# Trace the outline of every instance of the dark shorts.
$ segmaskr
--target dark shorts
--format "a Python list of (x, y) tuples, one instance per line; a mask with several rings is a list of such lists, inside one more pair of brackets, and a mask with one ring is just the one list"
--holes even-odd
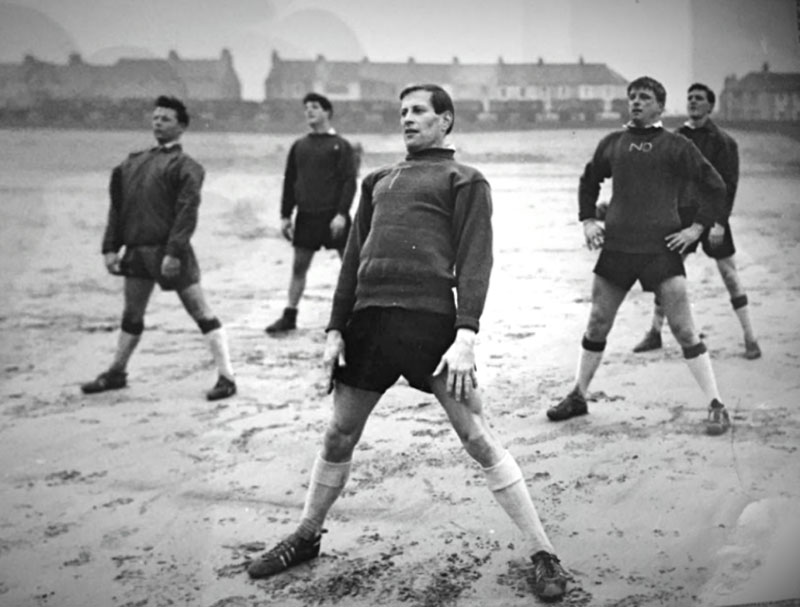
[(602, 250), (599, 256), (593, 272), (628, 292), (638, 279), (641, 284), (643, 290), (654, 292), (663, 281), (674, 276), (685, 276), (685, 270), (681, 255), (675, 252), (668, 252), (652, 254), (641, 254)]
[(181, 291), (190, 286), (199, 282), (200, 278), (200, 269), (192, 247), (188, 246), (185, 253), (180, 257), (181, 263), (180, 273), (177, 277), (170, 279), (163, 277), (161, 273), (161, 266), (165, 253), (165, 245), (158, 245), (154, 246), (145, 246), (127, 247), (120, 264), (122, 276), (155, 280), (164, 291)]
[[(734, 255), (736, 251), (729, 222), (721, 224), (725, 228), (725, 232), (722, 243), (719, 247), (713, 248), (710, 246), (709, 239), (710, 228), (706, 228), (700, 238), (687, 248), (684, 252), (687, 254), (695, 252), (700, 244), (704, 252), (707, 256), (713, 259), (723, 259)], [(679, 207), (679, 213), (683, 227), (687, 227), (692, 224), (696, 213), (696, 209), (689, 207)]]
[(294, 233), (292, 243), (295, 247), (316, 251), (323, 247), (329, 249), (343, 250), (346, 244), (351, 225), (351, 218), (346, 215), (346, 225), (342, 236), (336, 240), (331, 236), (330, 223), (337, 213), (323, 214), (302, 213), (298, 211), (294, 224)]
[(431, 393), (430, 381), (433, 372), (444, 354), (455, 339), (454, 318), (450, 315), (396, 308), (372, 307), (357, 311), (353, 314), (344, 332), (346, 365), (337, 369), (335, 378), (344, 384), (359, 389), (382, 393), (389, 389), (401, 376), (405, 377), (411, 386), (425, 392)]

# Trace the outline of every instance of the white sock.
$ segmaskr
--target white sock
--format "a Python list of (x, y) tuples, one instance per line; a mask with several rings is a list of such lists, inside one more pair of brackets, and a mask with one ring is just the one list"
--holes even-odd
[(521, 531), (531, 546), (533, 553), (543, 550), (554, 554), (553, 547), (547, 536), (524, 480), (523, 474), (510, 452), (506, 451), (499, 463), (483, 470), (487, 481), (487, 485), (500, 505)]
[(707, 351), (695, 357), (685, 359), (688, 366), (691, 372), (704, 394), (709, 403), (714, 399), (721, 400), (711, 362), (710, 354)]
[(222, 327), (204, 334), (207, 341), (219, 373), (232, 381), (236, 378), (231, 363), (226, 333)]
[(315, 459), (311, 472), (309, 485), (301, 518), (300, 531), (308, 540), (320, 533), (325, 519), (329, 510), (339, 496), (347, 481), (351, 467), (351, 461), (336, 463), (326, 461), (318, 454)]

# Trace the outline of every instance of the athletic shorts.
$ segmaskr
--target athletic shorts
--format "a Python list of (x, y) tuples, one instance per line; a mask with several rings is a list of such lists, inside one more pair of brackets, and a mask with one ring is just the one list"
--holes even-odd
[(127, 247), (120, 264), (122, 276), (149, 279), (157, 282), (163, 291), (181, 291), (194, 284), (198, 283), (200, 279), (200, 269), (192, 247), (188, 246), (185, 252), (180, 256), (181, 266), (179, 274), (176, 278), (165, 278), (161, 273), (161, 267), (166, 248), (164, 245), (144, 246)]
[[(725, 233), (721, 245), (715, 248), (711, 247), (709, 241), (710, 228), (706, 228), (699, 239), (690, 245), (684, 252), (687, 254), (696, 252), (698, 245), (702, 245), (702, 249), (707, 256), (713, 259), (723, 259), (734, 255), (736, 251), (731, 232), (730, 225), (727, 221), (721, 224), (725, 229)], [(683, 227), (687, 227), (692, 224), (696, 213), (696, 209), (692, 207), (679, 207), (679, 213)]]
[(669, 252), (650, 254), (629, 253), (603, 250), (600, 254), (593, 272), (628, 292), (638, 279), (641, 284), (643, 290), (654, 292), (663, 281), (674, 276), (685, 276), (685, 269), (681, 255), (676, 252)]
[(351, 224), (350, 216), (346, 216), (346, 225), (341, 237), (334, 239), (331, 234), (330, 224), (337, 212), (322, 214), (307, 213), (297, 212), (294, 224), (294, 233), (292, 243), (294, 247), (315, 251), (321, 248), (343, 250), (346, 244)]
[(354, 312), (344, 332), (346, 366), (336, 369), (335, 378), (344, 384), (354, 388), (382, 393), (389, 389), (402, 375), (412, 387), (428, 393), (432, 392), (430, 384), (433, 372), (444, 354), (455, 339), (454, 317), (450, 315), (392, 307), (371, 307)]

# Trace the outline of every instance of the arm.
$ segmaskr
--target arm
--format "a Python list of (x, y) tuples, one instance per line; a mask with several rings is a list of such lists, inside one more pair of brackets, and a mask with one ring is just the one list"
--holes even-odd
[(457, 300), (457, 308), (455, 324), (456, 334), (454, 341), (442, 357), (433, 373), (434, 377), (447, 370), (446, 388), (457, 400), (470, 402), (469, 397), (477, 386), (477, 380), (474, 347), (480, 319), (487, 295), (493, 259), (492, 246), (493, 235), (491, 222), (492, 206), (490, 186), (484, 179), (469, 181), (456, 189), (453, 219), (453, 240), (456, 249), (455, 268)]
[(722, 221), (726, 217), (725, 206), (727, 191), (726, 185), (719, 173), (702, 154), (695, 145), (688, 141), (680, 141), (682, 148), (680, 156), (680, 164), (683, 175), (695, 183), (697, 189), (698, 209), (694, 222), (704, 227), (710, 227), (717, 221)]
[(339, 215), (346, 216), (349, 214), (355, 195), (357, 187), (356, 178), (355, 156), (352, 148), (346, 140), (342, 139), (342, 147), (341, 154), (337, 169), (339, 195), (337, 205), (337, 211)]
[(362, 183), (361, 196), (354, 223), (347, 241), (336, 288), (333, 297), (332, 308), (327, 331), (337, 330), (341, 332), (345, 326), (355, 303), (355, 295), (358, 269), (360, 261), (360, 253), (370, 230), (373, 210), (372, 193), (372, 184), (368, 183), (369, 177)]
[(186, 249), (197, 225), (202, 185), (204, 178), (204, 170), (198, 163), (185, 155), (177, 160), (174, 178), (176, 182), (175, 216), (166, 247), (166, 255), (178, 259)]
[(123, 197), (121, 167), (117, 166), (112, 171), (109, 186), (109, 196), (110, 200), (107, 223), (102, 243), (102, 253), (104, 257), (104, 263), (109, 273), (114, 274), (120, 274), (118, 250), (122, 247), (122, 240), (121, 209)]
[(297, 171), (295, 157), (297, 143), (292, 145), (287, 158), (283, 183), (280, 214), (282, 219), (290, 219), (296, 204), (294, 192), (294, 186), (297, 176)]
[(453, 233), (452, 237), (455, 248), (455, 269), (457, 304), (456, 329), (467, 328), (477, 333), (479, 329), (479, 320), (485, 304), (493, 261), (492, 245), (493, 235), (491, 220), (492, 210), (491, 190), (489, 185), (484, 179), (470, 181), (456, 190), (453, 217)]
[(725, 220), (729, 217), (732, 210), (736, 193), (738, 187), (739, 173), (739, 160), (738, 147), (736, 143), (732, 138), (726, 137), (722, 149), (719, 160), (715, 165), (726, 186), (725, 211)]
[[(601, 248), (604, 241), (604, 227), (599, 223), (597, 202), (603, 181), (611, 176), (611, 165), (606, 152), (609, 142), (609, 138), (604, 138), (598, 146), (591, 161), (586, 166), (579, 182), (578, 194), (579, 212), (579, 221), (582, 221), (586, 245), (591, 250)], [(608, 203), (604, 207), (608, 209)]]

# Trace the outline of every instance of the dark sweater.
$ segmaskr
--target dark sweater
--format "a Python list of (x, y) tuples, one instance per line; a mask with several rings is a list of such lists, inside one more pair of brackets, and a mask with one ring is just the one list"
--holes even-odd
[[(724, 209), (724, 219), (730, 218), (738, 185), (739, 173), (739, 163), (738, 146), (734, 139), (709, 119), (702, 127), (693, 128), (687, 124), (682, 125), (677, 132), (691, 140), (722, 177), (727, 189), (726, 202)], [(698, 203), (696, 189), (690, 186), (687, 196), (689, 205), (695, 207)]]
[(124, 245), (128, 247), (155, 245), (166, 245), (165, 253), (179, 258), (188, 246), (197, 224), (204, 170), (201, 165), (183, 152), (180, 145), (174, 145), (166, 149), (159, 148), (133, 153), (112, 171), (109, 188), (110, 202), (107, 225), (102, 244), (102, 253), (116, 252)]
[(371, 173), (362, 182), (361, 196), (352, 231), (348, 240), (336, 289), (328, 329), (343, 329), (353, 311), (370, 307), (396, 307), (447, 314), (455, 317), (455, 328), (466, 327), (477, 332), (487, 293), (492, 264), (491, 192), (489, 184), (478, 170), (455, 161), (453, 150), (435, 148), (408, 155), (403, 162)]
[(348, 141), (338, 135), (331, 133), (311, 133), (295, 141), (288, 155), (284, 176), (281, 210), (281, 217), (290, 218), (296, 206), (298, 212), (320, 214), (348, 214), (356, 191), (356, 170), (354, 153)]
[(592, 159), (586, 166), (579, 185), (579, 217), (581, 221), (595, 217), (595, 207), (602, 181), (613, 177), (613, 191), (605, 221), (605, 250), (635, 253), (657, 253), (666, 251), (665, 237), (682, 229), (678, 210), (678, 195), (687, 181), (693, 181), (701, 195), (695, 221), (705, 226), (711, 226), (723, 213), (726, 188), (722, 178), (692, 143), (682, 136), (668, 132), (659, 127), (643, 128), (631, 128), (612, 133), (601, 140)]

